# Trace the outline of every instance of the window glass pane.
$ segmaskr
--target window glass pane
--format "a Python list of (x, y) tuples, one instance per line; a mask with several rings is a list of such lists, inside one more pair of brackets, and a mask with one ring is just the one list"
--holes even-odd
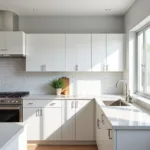
[(143, 92), (144, 92), (144, 72), (143, 57), (144, 53), (143, 46), (143, 33), (139, 33), (141, 34), (138, 34), (138, 91)]
[(146, 93), (149, 93), (150, 95), (150, 28), (146, 30), (145, 33), (145, 41), (146, 55), (146, 77), (145, 82), (146, 80), (145, 84), (146, 82)]

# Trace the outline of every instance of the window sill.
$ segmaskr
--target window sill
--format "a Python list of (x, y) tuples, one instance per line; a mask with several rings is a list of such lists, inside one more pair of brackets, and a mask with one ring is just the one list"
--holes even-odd
[(132, 94), (131, 96), (133, 100), (133, 102), (141, 107), (143, 107), (145, 109), (150, 110), (150, 99), (146, 98), (136, 94)]

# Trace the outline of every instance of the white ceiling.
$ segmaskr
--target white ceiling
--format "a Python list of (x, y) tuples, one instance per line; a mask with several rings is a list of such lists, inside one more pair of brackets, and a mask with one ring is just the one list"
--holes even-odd
[[(40, 16), (38, 15), (63, 16), (78, 16), (107, 15), (121, 15), (125, 14), (125, 13), (134, 2), (136, 0), (0, 0), (0, 10), (8, 10), (16, 12), (16, 13), (21, 16), (36, 15)], [(105, 11), (105, 9), (111, 9), (111, 11), (109, 12)], [(38, 9), (38, 11), (33, 11), (33, 9)]]

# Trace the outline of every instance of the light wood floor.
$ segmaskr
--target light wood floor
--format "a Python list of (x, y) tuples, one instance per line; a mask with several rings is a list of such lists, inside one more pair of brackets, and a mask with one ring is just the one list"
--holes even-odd
[(97, 147), (95, 146), (42, 146), (28, 145), (28, 150), (97, 150)]

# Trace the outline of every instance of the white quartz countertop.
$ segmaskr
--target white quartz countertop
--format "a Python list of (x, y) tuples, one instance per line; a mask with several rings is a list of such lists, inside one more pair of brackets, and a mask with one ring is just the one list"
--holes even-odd
[[(101, 99), (96, 99), (97, 104), (100, 106), (104, 114), (107, 116), (108, 120), (112, 126), (113, 129), (139, 129), (143, 130), (150, 129), (150, 115), (146, 113), (137, 107), (133, 104), (129, 104), (129, 106), (106, 106)], [(105, 101), (110, 101), (110, 99), (105, 99)]]
[(55, 100), (64, 99), (68, 100), (71, 99), (75, 99), (84, 100), (95, 99), (96, 103), (100, 106), (104, 114), (105, 114), (113, 129), (145, 129), (150, 129), (150, 115), (146, 113), (142, 110), (137, 107), (133, 104), (131, 104), (128, 106), (107, 106), (102, 102), (105, 101), (115, 101), (119, 99), (125, 100), (123, 95), (109, 95), (91, 96), (65, 96), (47, 95), (30, 95), (25, 97), (24, 96), (23, 100), (46, 100), (57, 99)]
[(10, 143), (8, 142), (11, 142), (16, 136), (20, 134), (20, 131), (21, 133), (24, 127), (23, 123), (0, 123), (0, 150), (4, 148), (5, 148), (6, 145)]
[(77, 95), (66, 96), (60, 95), (62, 96), (52, 95), (29, 95), (24, 97), (23, 96), (23, 100), (44, 100), (59, 99), (57, 100), (62, 99), (79, 99), (83, 100), (81, 99), (86, 100), (87, 98), (87, 100), (91, 99), (95, 99), (96, 97), (103, 98), (109, 98), (109, 97), (114, 99), (115, 100), (116, 100), (123, 97), (124, 96), (118, 95), (102, 95), (96, 96), (92, 95), (88, 96), (75, 96)]

